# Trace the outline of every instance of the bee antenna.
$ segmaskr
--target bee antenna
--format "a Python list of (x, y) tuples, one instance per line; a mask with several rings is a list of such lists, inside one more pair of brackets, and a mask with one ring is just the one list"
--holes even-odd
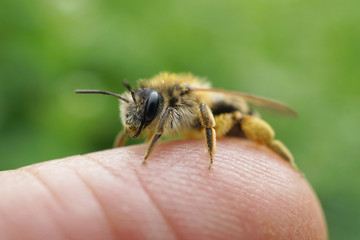
[(126, 102), (127, 103), (129, 103), (129, 100), (126, 99), (119, 94), (114, 93), (106, 91), (100, 90), (75, 90), (75, 93), (79, 93), (84, 94), (82, 93), (89, 94), (99, 94), (110, 95), (118, 98)]
[(123, 84), (131, 94), (132, 98), (134, 102), (135, 104), (136, 102), (135, 94), (134, 92), (131, 88), (131, 87), (127, 81), (128, 80), (123, 80), (122, 84), (123, 82)]

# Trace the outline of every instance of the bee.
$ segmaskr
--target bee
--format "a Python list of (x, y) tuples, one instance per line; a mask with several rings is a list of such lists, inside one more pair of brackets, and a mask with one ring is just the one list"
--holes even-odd
[(83, 93), (104, 94), (114, 96), (120, 100), (120, 116), (123, 126), (123, 130), (119, 132), (115, 140), (114, 147), (124, 146), (128, 137), (135, 139), (142, 136), (148, 140), (149, 144), (142, 163), (145, 164), (153, 151), (158, 140), (163, 136), (183, 134), (185, 138), (204, 137), (209, 157), (208, 169), (212, 168), (216, 146), (216, 137), (233, 136), (245, 137), (251, 140), (267, 146), (296, 168), (292, 154), (281, 141), (274, 139), (274, 131), (268, 123), (261, 119), (259, 115), (250, 108), (249, 104), (259, 106), (286, 115), (295, 116), (296, 112), (281, 102), (244, 93), (211, 88), (208, 82), (189, 73), (182, 73), (178, 74), (163, 72), (148, 80), (139, 80), (137, 88), (133, 90), (127, 82), (122, 83), (129, 90), (122, 94), (99, 90), (76, 90), (75, 93)]

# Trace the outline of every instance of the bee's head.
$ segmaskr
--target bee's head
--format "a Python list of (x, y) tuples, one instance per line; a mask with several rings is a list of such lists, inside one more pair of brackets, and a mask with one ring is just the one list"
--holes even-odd
[(130, 101), (121, 101), (120, 106), (120, 114), (123, 125), (128, 133), (130, 137), (134, 138), (138, 137), (144, 128), (153, 122), (153, 121), (159, 114), (162, 108), (163, 102), (162, 96), (154, 90), (146, 88), (142, 88), (135, 91), (130, 90), (130, 92), (125, 93), (124, 97)]
[(121, 100), (120, 103), (120, 114), (123, 125), (126, 129), (127, 133), (133, 138), (137, 138), (145, 127), (152, 123), (154, 119), (158, 116), (161, 111), (163, 103), (163, 98), (159, 93), (154, 90), (146, 88), (141, 88), (135, 91), (131, 90), (131, 88), (127, 82), (123, 82), (124, 86), (130, 91), (123, 94), (122, 95), (106, 91), (100, 90), (76, 90), (75, 93), (89, 93), (102, 94), (114, 96)]

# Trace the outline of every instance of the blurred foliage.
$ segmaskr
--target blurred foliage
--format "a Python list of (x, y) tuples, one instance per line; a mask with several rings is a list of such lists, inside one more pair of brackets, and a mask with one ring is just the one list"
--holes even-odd
[(264, 117), (275, 127), (279, 139), (283, 140), (293, 152), (299, 166), (304, 172), (318, 194), (328, 220), (330, 237), (334, 239), (360, 239), (359, 149), (360, 93), (360, 24), (359, 1), (311, 0), (200, 1), (169, 1), (53, 0), (15, 1), (5, 0), (0, 3), (0, 170), (11, 169), (41, 161), (104, 149), (111, 147), (114, 136), (121, 127), (119, 122), (117, 101), (110, 97), (75, 95), (73, 90), (78, 88), (103, 89), (118, 92), (124, 91), (120, 80), (127, 78), (133, 85), (138, 78), (148, 78), (163, 70), (178, 72), (190, 71), (197, 75), (207, 77), (216, 88), (234, 89), (280, 100), (287, 103), (299, 112), (298, 119), (285, 119), (268, 115)]

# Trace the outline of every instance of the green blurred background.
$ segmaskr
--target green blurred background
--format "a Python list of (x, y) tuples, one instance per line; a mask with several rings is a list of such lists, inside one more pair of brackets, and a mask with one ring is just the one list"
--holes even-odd
[(74, 89), (102, 89), (118, 92), (124, 91), (121, 81), (126, 78), (133, 84), (140, 78), (148, 78), (164, 70), (176, 72), (190, 71), (197, 75), (207, 77), (216, 88), (233, 89), (277, 99), (287, 103), (299, 112), (299, 118), (287, 119), (271, 115), (264, 116), (274, 127), (278, 135), (291, 149), (299, 165), (315, 189), (324, 207), (331, 239), (360, 239), (360, 163), (359, 159), (360, 82), (360, 1), (312, 0), (198, 1), (164, 1), (62, 0), (0, 1), (0, 170), (11, 169), (41, 161), (110, 148), (115, 134), (121, 128), (118, 115), (118, 103), (114, 98), (94, 95), (74, 95)]

